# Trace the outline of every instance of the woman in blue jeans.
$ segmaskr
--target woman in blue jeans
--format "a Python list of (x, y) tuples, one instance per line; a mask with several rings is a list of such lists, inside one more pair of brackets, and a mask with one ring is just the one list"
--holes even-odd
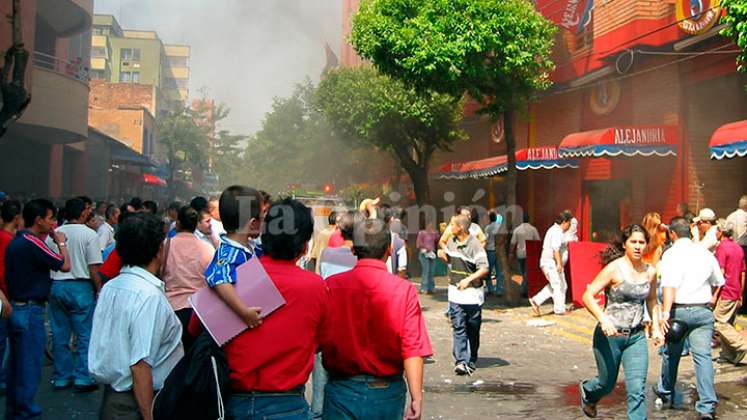
[[(624, 369), (627, 395), (627, 413), (629, 419), (645, 419), (647, 415), (645, 388), (648, 366), (648, 351), (643, 323), (645, 301), (652, 318), (652, 337), (656, 347), (663, 345), (664, 337), (659, 327), (656, 276), (655, 269), (641, 260), (649, 238), (647, 232), (639, 225), (630, 225), (623, 230), (621, 242), (609, 246), (602, 254), (603, 263), (607, 264), (588, 287), (583, 297), (584, 306), (599, 321), (593, 335), (593, 349), (598, 371), (598, 377), (580, 383), (580, 392), (582, 411), (588, 417), (597, 417), (596, 404), (614, 389), (621, 363)], [(597, 301), (597, 294), (605, 292), (607, 302), (604, 310)]]

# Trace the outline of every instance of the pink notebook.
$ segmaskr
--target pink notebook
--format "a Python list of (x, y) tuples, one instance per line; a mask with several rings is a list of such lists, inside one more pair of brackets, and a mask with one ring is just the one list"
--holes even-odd
[[(249, 328), (235, 312), (225, 304), (213, 289), (207, 287), (199, 290), (189, 298), (190, 303), (202, 323), (219, 346), (221, 346)], [(266, 272), (257, 258), (253, 258), (236, 269), (237, 279), (235, 286), (238, 294), (242, 301), (249, 307), (261, 307), (261, 318), (266, 317), (286, 303), (284, 299)]]

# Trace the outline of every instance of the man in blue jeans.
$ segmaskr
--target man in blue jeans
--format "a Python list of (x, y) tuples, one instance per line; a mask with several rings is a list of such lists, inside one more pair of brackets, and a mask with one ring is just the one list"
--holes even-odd
[(486, 253), (483, 247), (475, 237), (469, 233), (470, 219), (463, 215), (459, 215), (452, 218), (451, 225), (452, 237), (447, 241), (445, 250), (439, 250), (438, 256), (449, 263), (449, 282), (448, 291), (449, 311), (453, 332), (453, 355), (455, 359), (455, 365), (454, 372), (458, 375), (471, 375), (476, 369), (476, 364), (480, 342), (481, 314), (484, 297), (483, 277), (488, 275), (488, 265)]
[[(28, 230), (19, 231), (6, 250), (6, 264), (5, 275), (13, 312), (9, 321), (10, 353), (7, 376), (6, 420), (37, 418), (41, 416), (41, 407), (34, 402), (41, 376), (43, 354), (46, 340), (46, 332), (44, 326), (44, 313), (51, 286), (50, 270), (69, 271), (71, 266), (63, 233), (53, 231), (55, 219), (54, 206), (49, 200), (38, 199), (28, 202), (23, 210), (23, 219)], [(59, 255), (46, 246), (40, 237), (49, 234), (60, 251)]]
[[(67, 200), (65, 207), (65, 214), (68, 222), (56, 230), (65, 234), (71, 261), (71, 268), (69, 272), (52, 272), (53, 281), (49, 301), (49, 314), (52, 336), (54, 361), (53, 386), (57, 391), (74, 385), (77, 392), (89, 392), (98, 388), (88, 369), (88, 347), (90, 339), (95, 301), (95, 292), (102, 286), (97, 273), (102, 261), (102, 255), (97, 233), (85, 224), (91, 211), (85, 201), (79, 198)], [(75, 359), (70, 348), (71, 335), (75, 334)], [(56, 252), (56, 245), (47, 238), (47, 245)]]
[(672, 247), (663, 254), (660, 264), (661, 281), (663, 293), (662, 314), (662, 329), (667, 332), (672, 320), (678, 320), (687, 324), (687, 330), (683, 337), (668, 340), (667, 351), (662, 360), (661, 375), (660, 381), (654, 388), (654, 393), (665, 403), (673, 403), (679, 363), (685, 338), (689, 340), (690, 349), (695, 367), (697, 392), (699, 397), (696, 407), (701, 419), (713, 419), (718, 401), (714, 386), (714, 371), (711, 353), (711, 341), (714, 329), (714, 317), (709, 305), (712, 298), (712, 288), (722, 286), (725, 281), (718, 262), (710, 251), (692, 242), (689, 223), (684, 218), (676, 218), (671, 222), (670, 229), (674, 243)]

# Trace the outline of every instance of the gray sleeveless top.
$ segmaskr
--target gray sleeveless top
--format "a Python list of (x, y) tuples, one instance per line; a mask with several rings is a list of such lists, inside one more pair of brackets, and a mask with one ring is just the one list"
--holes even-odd
[(625, 328), (633, 328), (637, 327), (642, 323), (644, 315), (644, 304), (650, 290), (650, 279), (647, 274), (645, 282), (637, 282), (634, 274), (630, 268), (624, 264), (622, 260), (618, 260), (614, 263), (616, 269), (623, 281), (617, 285), (609, 287), (607, 291), (607, 303), (605, 311), (606, 315), (611, 319), (616, 328), (620, 329)]

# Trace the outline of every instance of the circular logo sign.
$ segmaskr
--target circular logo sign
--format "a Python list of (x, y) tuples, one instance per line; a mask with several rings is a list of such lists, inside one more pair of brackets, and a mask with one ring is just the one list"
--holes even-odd
[(504, 138), (505, 132), (504, 134), (503, 119), (502, 115), (497, 122), (491, 127), (491, 138), (494, 143), (500, 143)]
[(593, 112), (598, 115), (607, 115), (614, 111), (620, 101), (621, 93), (621, 89), (619, 83), (615, 80), (608, 80), (592, 86), (590, 97), (590, 106)]
[(680, 28), (685, 32), (689, 34), (701, 34), (711, 29), (718, 20), (721, 15), (721, 0), (676, 0), (676, 17)]

